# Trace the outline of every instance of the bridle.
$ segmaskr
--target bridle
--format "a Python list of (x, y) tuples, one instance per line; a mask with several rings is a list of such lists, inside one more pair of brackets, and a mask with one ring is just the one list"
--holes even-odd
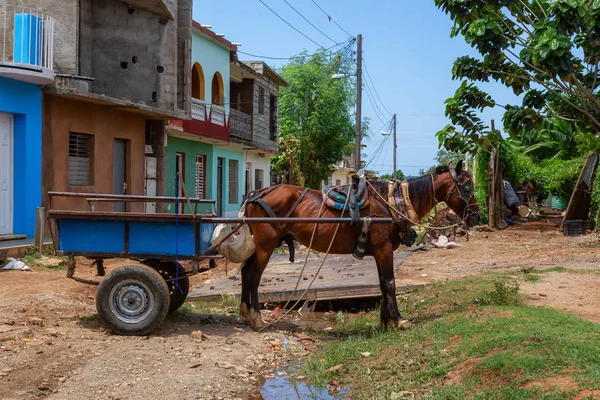
[[(443, 201), (443, 202), (447, 204), (453, 194), (458, 190), (458, 195), (461, 200), (465, 203), (465, 207), (463, 213), (462, 220), (465, 221), (472, 215), (479, 215), (481, 211), (475, 211), (471, 209), (469, 201), (473, 195), (474, 189), (473, 182), (469, 179), (466, 181), (461, 183), (458, 176), (457, 176), (455, 168), (448, 168), (453, 180), (453, 185), (451, 189), (447, 194)], [(431, 174), (432, 184), (434, 188), (434, 200), (438, 203), (437, 199), (435, 197), (435, 193), (434, 174)]]

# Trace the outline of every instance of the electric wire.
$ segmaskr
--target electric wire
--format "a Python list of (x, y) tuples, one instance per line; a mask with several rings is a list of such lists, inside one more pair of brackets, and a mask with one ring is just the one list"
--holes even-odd
[(364, 57), (363, 59), (363, 66), (365, 70), (367, 77), (371, 84), (373, 90), (376, 96), (384, 110), (392, 117), (392, 113), (386, 108), (377, 91), (369, 72)]
[(327, 35), (316, 26), (301, 13), (286, 0), (283, 0), (286, 4), (308, 23), (315, 29), (324, 36), (328, 39), (332, 41), (334, 43), (336, 43), (336, 41)]
[(311, 0), (313, 4), (315, 4), (328, 18), (330, 22), (335, 22), (333, 23), (337, 26), (344, 32), (350, 36), (354, 36), (351, 34), (347, 31), (339, 24), (338, 24), (336, 20), (332, 17), (322, 8), (318, 5), (315, 0)]
[(282, 17), (270, 7), (262, 0), (259, 0), (262, 4), (280, 19), (297, 32), (303, 36), (307, 39), (321, 48), (325, 48), (325, 46), (323, 46), (317, 42), (312, 39), (301, 31), (295, 27), (285, 19)]
[(275, 60), (289, 60), (309, 58), (319, 54), (321, 54), (343, 45), (348, 45), (349, 42), (352, 42), (356, 39), (351, 38), (343, 42), (337, 43), (329, 48), (325, 48), (316, 52), (311, 54), (294, 56), (286, 57), (279, 57), (260, 55), (249, 53), (243, 51), (237, 50), (237, 53), (243, 54), (248, 56), (266, 59)]

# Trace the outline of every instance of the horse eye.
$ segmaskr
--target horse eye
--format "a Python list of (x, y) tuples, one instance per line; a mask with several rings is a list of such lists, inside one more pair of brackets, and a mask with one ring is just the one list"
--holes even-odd
[(465, 190), (469, 191), (470, 190), (470, 186), (468, 185), (466, 185), (465, 188)]

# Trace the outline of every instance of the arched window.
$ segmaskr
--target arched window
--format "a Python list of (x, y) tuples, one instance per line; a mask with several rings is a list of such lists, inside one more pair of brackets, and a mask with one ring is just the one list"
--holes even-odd
[(225, 98), (224, 97), (224, 88), (222, 76), (219, 72), (215, 72), (212, 81), (212, 104), (223, 106)]
[(204, 74), (201, 66), (199, 63), (195, 63), (192, 70), (192, 97), (204, 101), (205, 99), (205, 85)]

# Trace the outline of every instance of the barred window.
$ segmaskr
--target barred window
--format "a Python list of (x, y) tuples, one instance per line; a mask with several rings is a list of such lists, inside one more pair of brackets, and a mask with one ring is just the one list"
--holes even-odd
[(239, 182), (238, 173), (238, 160), (229, 160), (229, 204), (238, 204), (238, 180)]
[(92, 185), (92, 176), (91, 172), (93, 163), (93, 135), (77, 133), (69, 133), (69, 144), (68, 177), (68, 184), (72, 186), (87, 186)]

